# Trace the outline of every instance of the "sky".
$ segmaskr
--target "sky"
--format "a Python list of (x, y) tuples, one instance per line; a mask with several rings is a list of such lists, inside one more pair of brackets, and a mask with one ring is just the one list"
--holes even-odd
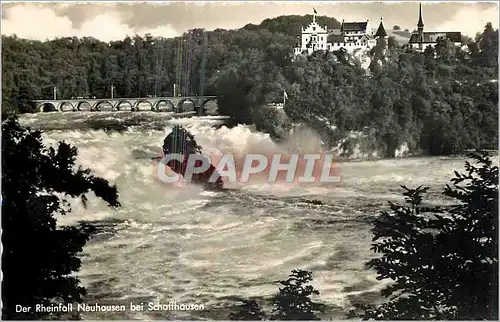
[[(2, 1), (1, 34), (6, 35), (15, 34), (19, 37), (38, 40), (43, 40), (61, 37), (93, 37), (104, 41), (119, 40), (129, 35), (150, 33), (154, 36), (171, 37), (178, 36), (189, 29), (200, 28), (211, 30), (219, 28), (226, 29), (240, 28), (249, 23), (258, 24), (264, 19), (285, 15), (299, 15), (312, 14), (314, 7), (319, 14), (333, 17), (340, 21), (370, 21), (371, 28), (376, 28), (382, 15), (386, 29), (398, 24), (402, 29), (416, 29), (419, 2), (331, 2), (296, 1), (271, 2), (267, 1), (225, 2), (214, 1), (184, 2), (84, 2), (30, 3)], [(498, 28), (499, 20), (498, 1), (482, 2), (425, 1), (422, 5), (423, 17), (425, 31), (459, 31), (471, 37), (483, 30), (486, 23), (491, 22), (494, 28)]]

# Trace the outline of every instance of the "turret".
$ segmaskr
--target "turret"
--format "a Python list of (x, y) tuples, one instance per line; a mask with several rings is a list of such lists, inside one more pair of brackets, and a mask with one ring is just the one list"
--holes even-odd
[(389, 47), (388, 46), (388, 42), (386, 40), (388, 37), (387, 33), (383, 25), (383, 19), (381, 16), (381, 20), (378, 28), (374, 36), (377, 42), (377, 45), (379, 45), (382, 41), (385, 48)]
[(375, 34), (375, 37), (378, 38), (382, 37), (386, 37), (388, 36), (385, 29), (383, 25), (383, 19), (381, 16), (381, 20), (378, 28)]

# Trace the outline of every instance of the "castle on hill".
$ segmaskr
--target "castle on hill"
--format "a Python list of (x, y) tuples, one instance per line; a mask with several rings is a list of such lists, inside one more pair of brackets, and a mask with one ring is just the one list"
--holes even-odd
[[(346, 22), (343, 20), (339, 29), (332, 29), (328, 30), (326, 26), (322, 26), (317, 23), (316, 18), (317, 13), (315, 8), (312, 21), (308, 26), (301, 28), (301, 35), (297, 36), (297, 41), (293, 50), (294, 55), (309, 55), (316, 51), (336, 51), (342, 48), (351, 53), (360, 50), (368, 50), (376, 46), (378, 42), (384, 39), (387, 47), (388, 35), (383, 24), (382, 17), (375, 34), (369, 27), (369, 21), (357, 22)], [(416, 31), (412, 33), (408, 45), (412, 48), (421, 51), (430, 46), (435, 46), (440, 40), (447, 39), (457, 46), (462, 45), (460, 32), (424, 32), (424, 26), (422, 16), (422, 9), (420, 3), (419, 14), (419, 18)]]
[(321, 50), (326, 51), (336, 51), (342, 48), (351, 53), (361, 49), (371, 49), (382, 39), (387, 39), (388, 37), (383, 24), (382, 19), (375, 34), (369, 30), (369, 21), (357, 22), (345, 22), (343, 19), (340, 29), (334, 29), (328, 30), (326, 26), (320, 26), (316, 21), (316, 10), (314, 10), (313, 19), (311, 23), (306, 27), (302, 27), (301, 35), (297, 37), (297, 42), (294, 48), (294, 55), (311, 54), (315, 51)]

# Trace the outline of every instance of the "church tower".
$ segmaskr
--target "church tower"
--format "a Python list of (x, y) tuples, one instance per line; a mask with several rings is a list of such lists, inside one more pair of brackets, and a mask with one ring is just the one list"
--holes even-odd
[(420, 2), (419, 13), (419, 19), (417, 25), (418, 36), (417, 40), (419, 44), (419, 49), (422, 50), (423, 43), (424, 39), (424, 25), (422, 17), (422, 9), (421, 4)]

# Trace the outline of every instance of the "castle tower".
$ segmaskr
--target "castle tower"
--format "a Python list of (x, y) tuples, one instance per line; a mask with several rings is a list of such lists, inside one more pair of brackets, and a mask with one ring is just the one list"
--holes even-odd
[(375, 36), (377, 39), (381, 37), (388, 37), (388, 34), (387, 34), (385, 29), (383, 25), (383, 17), (381, 17), (381, 20), (378, 28), (375, 34)]
[(374, 36), (377, 41), (377, 46), (381, 41), (385, 41), (385, 45), (384, 45), (387, 49), (388, 44), (387, 41), (388, 35), (383, 25), (383, 17), (381, 17), (381, 20), (378, 28)]
[(419, 9), (419, 19), (417, 25), (418, 36), (417, 40), (419, 43), (419, 49), (422, 50), (423, 43), (424, 39), (424, 25), (422, 17), (422, 7), (420, 2)]

